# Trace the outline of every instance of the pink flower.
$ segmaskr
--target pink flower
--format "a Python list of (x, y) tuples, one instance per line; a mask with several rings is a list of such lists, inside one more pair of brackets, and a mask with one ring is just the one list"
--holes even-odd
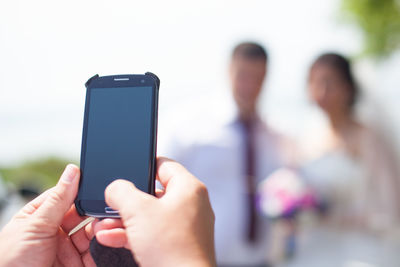
[(281, 168), (274, 172), (258, 185), (258, 205), (261, 212), (268, 217), (273, 218), (277, 218), (285, 216), (289, 216), (302, 209), (311, 208), (315, 206), (315, 198), (311, 189), (307, 187), (300, 175), (294, 170), (286, 168)]

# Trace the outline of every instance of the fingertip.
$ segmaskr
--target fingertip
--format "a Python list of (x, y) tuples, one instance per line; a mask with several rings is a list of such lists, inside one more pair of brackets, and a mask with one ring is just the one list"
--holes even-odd
[(117, 180), (108, 185), (105, 191), (105, 200), (108, 206), (115, 210), (117, 210), (122, 219), (125, 220), (127, 219), (139, 210), (141, 210), (144, 206), (149, 205), (149, 201), (152, 201), (155, 197), (137, 188), (136, 188), (134, 184), (126, 180)]
[(157, 173), (158, 173), (164, 169), (162, 168), (168, 167), (172, 164), (176, 162), (175, 161), (166, 157), (158, 157), (157, 160)]
[(79, 170), (79, 167), (76, 165), (72, 163), (68, 163), (66, 167), (67, 168), (71, 168), (77, 170)]
[(123, 200), (131, 196), (131, 195), (136, 189), (135, 185), (131, 182), (123, 179), (119, 179), (114, 181), (107, 186), (105, 190), (105, 199), (107, 204), (111, 207), (117, 210), (119, 210), (120, 206), (125, 202)]
[(109, 246), (107, 237), (107, 230), (101, 230), (97, 232), (95, 232), (95, 234), (96, 240), (101, 244), (105, 246)]
[(70, 183), (76, 179), (80, 176), (80, 169), (75, 165), (70, 163), (70, 164), (67, 165), (62, 175), (60, 180), (67, 183)]
[(64, 216), (71, 208), (76, 197), (78, 190), (80, 171), (76, 165), (72, 164), (68, 164), (60, 177), (59, 181), (56, 186), (49, 191), (48, 195), (43, 203), (39, 206), (35, 212), (35, 216), (37, 216), (43, 219), (44, 218), (58, 225), (60, 225)]
[(125, 190), (127, 188), (136, 188), (134, 184), (132, 182), (122, 179), (117, 179), (109, 184), (106, 188), (105, 193), (106, 197), (108, 195), (112, 195), (121, 190)]
[(118, 228), (117, 229), (103, 230), (100, 231), (96, 233), (96, 238), (99, 243), (105, 246), (117, 248), (121, 247), (125, 247), (127, 243), (126, 231), (124, 229)]
[(168, 158), (163, 157), (159, 157), (157, 161), (157, 178), (160, 182), (165, 188), (167, 187), (169, 182), (173, 179), (180, 179), (183, 177), (187, 177), (185, 176), (189, 173), (184, 166), (177, 162)]

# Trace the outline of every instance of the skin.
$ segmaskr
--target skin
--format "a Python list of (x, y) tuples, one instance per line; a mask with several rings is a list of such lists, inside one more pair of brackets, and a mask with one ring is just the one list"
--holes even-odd
[(89, 244), (96, 231), (99, 243), (115, 247), (124, 246), (131, 249), (140, 266), (215, 266), (214, 243), (214, 215), (209, 201), (206, 187), (179, 164), (164, 158), (158, 158), (158, 167), (157, 178), (164, 186), (165, 192), (158, 192), (157, 198), (136, 189), (133, 184), (125, 180), (119, 180), (114, 182), (107, 187), (106, 194), (107, 203), (112, 207), (120, 211), (123, 220), (115, 220), (107, 219), (97, 223), (88, 225), (70, 237), (67, 233), (86, 218), (77, 215), (73, 202), (77, 194), (80, 175), (79, 168), (73, 165), (68, 165), (56, 186), (45, 192), (22, 208), (0, 232), (0, 266), (71, 266), (75, 267), (84, 266), (96, 266), (89, 252)]
[(78, 266), (96, 266), (91, 256), (88, 252), (90, 239), (89, 228), (80, 230), (71, 238), (68, 237), (67, 233), (84, 219), (78, 215), (75, 209), (72, 205), (77, 193), (80, 173), (79, 168), (73, 165), (68, 165), (61, 177), (57, 185), (42, 194), (22, 208), (2, 230), (0, 233), (0, 254), (0, 266)]
[(313, 67), (310, 72), (309, 81), (309, 94), (311, 98), (327, 115), (334, 120), (338, 120), (343, 117), (349, 117), (351, 112), (350, 101), (350, 96), (349, 92), (351, 88), (347, 81), (343, 79), (339, 72), (335, 69), (326, 65), (320, 64)]
[(327, 65), (320, 64), (313, 67), (310, 71), (308, 89), (309, 95), (312, 101), (318, 105), (327, 115), (329, 119), (332, 131), (340, 144), (341, 142), (351, 155), (356, 156), (360, 153), (360, 145), (354, 140), (358, 140), (357, 136), (366, 129), (362, 125), (355, 120), (352, 113), (350, 89), (351, 85), (346, 81), (336, 69)]
[(118, 180), (109, 185), (105, 192), (105, 196), (107, 204), (120, 212), (122, 219), (107, 219), (93, 223), (93, 228), (99, 243), (112, 247), (125, 247), (132, 250), (136, 261), (142, 266), (216, 266), (214, 251), (214, 215), (211, 208), (206, 187), (186, 170), (182, 165), (168, 159), (162, 158), (158, 160), (158, 173), (157, 178), (165, 189), (164, 193), (159, 191), (156, 198), (139, 190), (131, 183), (125, 180)]
[(229, 69), (229, 73), (231, 84), (233, 97), (238, 108), (240, 117), (243, 119), (249, 119), (255, 116), (257, 103), (267, 71), (266, 61), (262, 59), (249, 59), (238, 55), (232, 58)]

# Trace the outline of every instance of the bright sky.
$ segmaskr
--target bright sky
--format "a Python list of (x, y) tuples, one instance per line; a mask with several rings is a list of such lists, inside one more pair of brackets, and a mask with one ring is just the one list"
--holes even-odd
[[(306, 74), (310, 62), (321, 52), (335, 50), (350, 56), (360, 50), (360, 36), (357, 30), (339, 22), (338, 16), (339, 0), (268, 1), (264, 0), (230, 1), (205, 0), (199, 1), (119, 1), (63, 1), (45, 0), (30, 1), (15, 0), (0, 2), (0, 166), (40, 156), (57, 155), (79, 160), (85, 91), (84, 84), (88, 78), (97, 73), (101, 75), (153, 72), (161, 78), (160, 105), (160, 119), (165, 121), (178, 119), (180, 113), (188, 114), (201, 108), (211, 98), (224, 108), (227, 100), (222, 97), (229, 89), (226, 72), (227, 62), (232, 48), (237, 42), (250, 39), (261, 42), (268, 48), (271, 57), (269, 77), (265, 86), (267, 91), (260, 102), (262, 114), (276, 127), (289, 134), (301, 129), (310, 114), (310, 105), (305, 94)], [(400, 58), (398, 54), (377, 68), (367, 61), (357, 68), (366, 81), (368, 89), (379, 87), (379, 96), (383, 99), (392, 117), (400, 122), (399, 111), (395, 102), (400, 82), (396, 80)]]

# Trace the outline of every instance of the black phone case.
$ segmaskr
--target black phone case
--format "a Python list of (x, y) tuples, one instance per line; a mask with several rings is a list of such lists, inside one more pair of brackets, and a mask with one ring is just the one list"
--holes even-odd
[[(155, 81), (156, 89), (155, 101), (156, 107), (155, 105), (154, 124), (155, 129), (153, 132), (153, 155), (151, 165), (150, 175), (149, 188), (149, 193), (155, 196), (155, 186), (156, 164), (157, 147), (158, 117), (158, 102), (160, 83), (160, 79), (154, 74), (150, 72), (146, 72), (145, 75), (149, 76)], [(77, 211), (79, 215), (83, 216), (87, 216), (86, 211), (81, 208), (80, 204), (80, 200), (77, 196), (74, 202)], [(88, 79), (88, 80), (85, 84), (86, 89), (89, 90), (90, 83), (101, 76), (97, 74)], [(81, 150), (81, 166), (82, 164), (82, 153), (84, 150), (84, 146), (86, 142), (82, 141)], [(98, 216), (103, 218), (110, 217), (120, 217), (118, 216), (112, 216), (109, 214), (104, 213), (104, 216)], [(84, 122), (84, 127), (85, 127), (87, 119), (85, 115)], [(80, 180), (79, 187), (82, 185)], [(85, 100), (85, 105), (87, 104)], [(82, 136), (83, 141), (84, 136)], [(84, 133), (81, 134), (84, 135)]]

